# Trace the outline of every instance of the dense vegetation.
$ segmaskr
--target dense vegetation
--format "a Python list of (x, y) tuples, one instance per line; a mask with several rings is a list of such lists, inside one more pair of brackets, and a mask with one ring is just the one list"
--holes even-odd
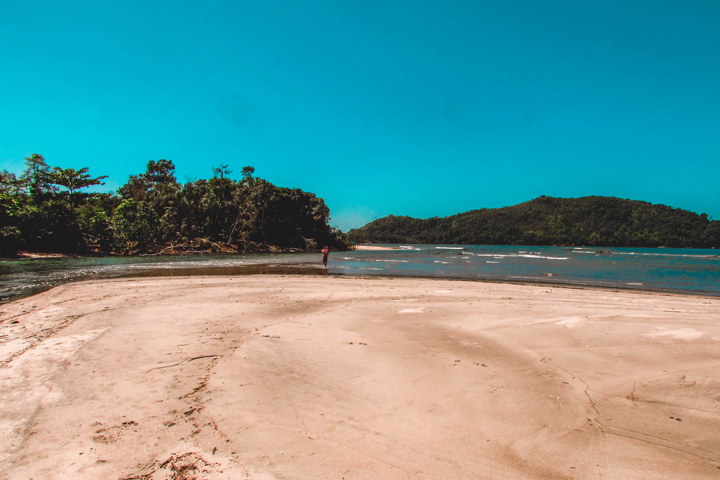
[(476, 210), (442, 218), (418, 219), (393, 215), (379, 219), (348, 233), (348, 238), (354, 242), (492, 245), (570, 245), (648, 247), (681, 247), (714, 248), (720, 247), (720, 221), (710, 221), (706, 215), (645, 202), (598, 196), (566, 199), (542, 196), (531, 201), (505, 208)]
[(19, 178), (7, 171), (0, 172), (0, 253), (7, 255), (20, 251), (84, 253), (90, 251), (124, 254), (157, 252), (208, 251), (264, 251), (282, 248), (315, 249), (322, 244), (344, 249), (345, 238), (341, 231), (328, 227), (329, 210), (322, 199), (302, 190), (277, 187), (265, 180), (255, 177), (253, 167), (243, 167), (241, 181), (228, 179), (228, 165), (213, 168), (213, 179), (191, 181), (183, 185), (177, 182), (174, 173), (175, 167), (170, 160), (149, 161), (145, 173), (131, 176), (117, 194), (86, 193), (81, 190), (94, 185), (102, 185), (105, 177), (91, 178), (86, 167), (79, 170), (50, 167), (42, 156), (34, 154), (26, 159), (27, 168)]

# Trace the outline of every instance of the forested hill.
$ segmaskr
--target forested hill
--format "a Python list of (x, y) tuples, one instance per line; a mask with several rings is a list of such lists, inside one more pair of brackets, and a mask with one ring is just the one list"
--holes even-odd
[(103, 184), (104, 177), (91, 178), (86, 167), (79, 170), (49, 166), (41, 155), (34, 154), (26, 159), (27, 168), (20, 177), (6, 171), (0, 172), (0, 255), (9, 256), (18, 251), (80, 253), (90, 252), (123, 254), (258, 251), (277, 251), (283, 249), (313, 250), (326, 245), (340, 249), (345, 248), (345, 234), (328, 226), (330, 212), (323, 199), (303, 190), (279, 187), (254, 175), (254, 167), (242, 168), (242, 179), (238, 181), (226, 177), (232, 172), (227, 165), (214, 166), (211, 179), (200, 179), (181, 184), (175, 178), (175, 167), (170, 160), (149, 161), (146, 172), (131, 176), (116, 194), (85, 193), (85, 187)]
[(710, 221), (708, 216), (662, 205), (610, 197), (557, 198), (542, 196), (531, 201), (503, 208), (475, 210), (447, 217), (422, 219), (393, 215), (376, 220), (358, 229), (351, 230), (348, 234), (349, 240), (359, 243), (463, 244), (472, 245), (572, 245), (627, 247), (679, 247), (720, 248), (720, 221)]

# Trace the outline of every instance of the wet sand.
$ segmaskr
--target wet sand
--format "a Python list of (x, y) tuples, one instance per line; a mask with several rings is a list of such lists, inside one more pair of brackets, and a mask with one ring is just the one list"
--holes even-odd
[(0, 306), (0, 478), (23, 479), (202, 479), (432, 479), (445, 478), (490, 479), (637, 479), (718, 478), (720, 474), (720, 298), (423, 279), (251, 275), (234, 277), (140, 278), (71, 284)]

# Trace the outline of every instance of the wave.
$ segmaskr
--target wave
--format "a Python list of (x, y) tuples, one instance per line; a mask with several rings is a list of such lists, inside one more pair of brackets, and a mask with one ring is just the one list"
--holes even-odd
[(472, 254), (479, 257), (491, 257), (496, 259), (515, 258), (532, 258), (554, 260), (568, 260), (570, 257), (554, 257), (541, 255), (529, 254)]
[(720, 258), (720, 256), (716, 255), (698, 255), (684, 254), (662, 253), (634, 252), (619, 252), (613, 251), (612, 253), (620, 255), (639, 256), (647, 256), (670, 257), (676, 257), (699, 258)]
[(706, 254), (692, 254), (670, 253), (664, 253), (642, 252), (633, 251), (629, 252), (625, 251), (609, 250), (603, 250), (603, 251), (576, 248), (570, 251), (571, 253), (594, 254), (616, 255), (637, 256), (666, 257), (675, 257), (698, 258), (720, 258), (720, 255)]

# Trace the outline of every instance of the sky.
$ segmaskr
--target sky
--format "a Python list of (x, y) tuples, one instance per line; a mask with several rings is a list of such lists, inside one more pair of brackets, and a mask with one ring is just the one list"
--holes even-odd
[(96, 1), (0, 0), (0, 169), (21, 173), (25, 156), (40, 153), (52, 167), (90, 168), (92, 176), (109, 175), (104, 191), (114, 191), (132, 175), (144, 172), (149, 160), (172, 159), (179, 182), (212, 177), (212, 167), (227, 164), (238, 180), (243, 166), (254, 166), (256, 175), (279, 186), (304, 189), (324, 199), (331, 211), (331, 224), (347, 231), (389, 214), (426, 218), (518, 204), (543, 195), (562, 197), (605, 195), (664, 204), (720, 218), (720, 2), (715, 0), (489, 1), (259, 1)]

